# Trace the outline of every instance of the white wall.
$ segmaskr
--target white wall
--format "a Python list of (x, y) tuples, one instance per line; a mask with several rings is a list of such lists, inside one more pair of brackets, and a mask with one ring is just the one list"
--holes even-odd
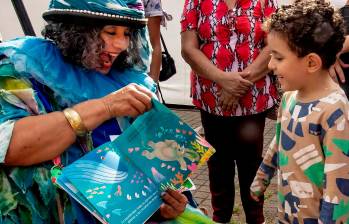
[(170, 53), (173, 57), (176, 63), (177, 73), (172, 78), (167, 81), (160, 83), (166, 103), (191, 105), (190, 92), (190, 82), (189, 80), (190, 68), (181, 57), (180, 30), (180, 18), (182, 10), (184, 4), (184, 0), (162, 0), (163, 9), (169, 14), (173, 15), (173, 20), (167, 22), (167, 28), (162, 28), (162, 33), (167, 47)]
[[(0, 31), (2, 34), (4, 40), (12, 39), (13, 38), (24, 35), (18, 19), (12, 4), (11, 0), (0, 0)], [(42, 12), (48, 8), (49, 0), (22, 0), (27, 10), (29, 16), (34, 28), (36, 35), (39, 35), (44, 25), (44, 22), (41, 16)]]

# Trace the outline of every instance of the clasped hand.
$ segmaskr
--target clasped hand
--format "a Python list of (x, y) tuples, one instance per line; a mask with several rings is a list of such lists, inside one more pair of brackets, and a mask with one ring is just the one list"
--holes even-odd
[(241, 97), (245, 95), (248, 90), (253, 86), (253, 83), (246, 79), (250, 72), (244, 71), (241, 72), (224, 72), (222, 76), (218, 82), (216, 82), (220, 85), (221, 89), (218, 93), (219, 98), (219, 102), (222, 107), (222, 109), (226, 111), (231, 110), (233, 106)]

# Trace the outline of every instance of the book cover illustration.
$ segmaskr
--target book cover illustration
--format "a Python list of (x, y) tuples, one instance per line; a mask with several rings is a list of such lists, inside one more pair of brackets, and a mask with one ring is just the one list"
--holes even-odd
[(62, 170), (62, 174), (57, 178), (57, 182), (67, 193), (71, 195), (103, 223), (144, 223), (160, 206), (162, 202), (160, 196), (161, 192), (168, 188), (180, 189), (187, 179), (189, 174), (208, 159), (214, 152), (213, 148), (189, 126), (181, 121), (174, 113), (161, 104), (154, 100), (152, 110), (138, 117), (118, 138), (95, 149)]

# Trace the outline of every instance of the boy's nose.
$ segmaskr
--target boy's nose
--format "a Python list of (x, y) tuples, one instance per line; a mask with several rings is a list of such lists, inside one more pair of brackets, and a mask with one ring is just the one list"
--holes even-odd
[(273, 70), (275, 69), (274, 62), (273, 64), (273, 60), (272, 57), (269, 61), (268, 65), (268, 69)]

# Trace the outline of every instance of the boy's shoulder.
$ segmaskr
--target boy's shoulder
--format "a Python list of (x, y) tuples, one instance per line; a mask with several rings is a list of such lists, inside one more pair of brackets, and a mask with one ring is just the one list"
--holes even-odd
[(325, 106), (329, 107), (330, 109), (331, 107), (338, 108), (346, 108), (347, 111), (349, 108), (348, 100), (346, 96), (344, 91), (339, 87), (335, 90), (330, 93), (326, 96), (321, 98), (319, 98), (319, 102)]
[(344, 117), (346, 121), (347, 119), (348, 121), (349, 111), (349, 103), (347, 98), (343, 90), (339, 87), (338, 88), (338, 89), (332, 92), (326, 96), (319, 99), (319, 104), (318, 106), (321, 110), (324, 116), (327, 117), (327, 120), (335, 119), (336, 117), (336, 120), (341, 120), (340, 117)]
[(343, 90), (338, 86), (338, 89), (334, 90), (327, 95), (310, 102), (305, 103), (297, 101), (297, 91), (288, 91), (283, 94), (281, 105), (283, 109), (290, 112), (294, 109), (296, 105), (298, 105), (298, 109), (300, 113), (304, 115), (307, 114), (309, 115), (314, 113), (307, 113), (306, 111), (310, 112), (311, 111), (316, 112), (315, 114), (321, 115), (322, 118), (327, 117), (327, 118), (334, 117), (340, 118), (339, 117), (343, 116), (347, 119), (349, 119), (349, 103), (347, 98)]
[[(316, 100), (309, 102), (310, 104), (315, 102), (317, 101), (321, 104), (317, 106), (321, 106), (327, 107), (325, 106), (334, 107), (342, 107), (349, 108), (349, 103), (344, 91), (338, 86), (338, 89), (336, 89), (331, 92), (327, 95), (320, 98), (320, 97)], [(286, 102), (284, 103), (290, 102), (297, 103), (297, 91), (285, 91), (282, 97), (282, 101)]]

